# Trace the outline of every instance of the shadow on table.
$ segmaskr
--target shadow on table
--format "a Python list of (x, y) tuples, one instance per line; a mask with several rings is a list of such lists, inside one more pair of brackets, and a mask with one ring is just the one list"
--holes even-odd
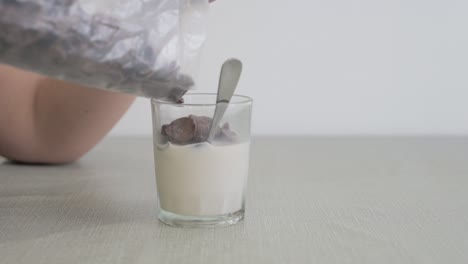
[(97, 171), (77, 163), (55, 166), (33, 165), (29, 164), (25, 165), (6, 161), (0, 164), (0, 244), (9, 241), (21, 241), (65, 233), (78, 230), (97, 230), (106, 226), (130, 222), (143, 224), (148, 223), (154, 224), (156, 220), (156, 199), (148, 199), (133, 190), (127, 195), (117, 193), (120, 188), (125, 188), (119, 182), (117, 188), (109, 188), (107, 179)]

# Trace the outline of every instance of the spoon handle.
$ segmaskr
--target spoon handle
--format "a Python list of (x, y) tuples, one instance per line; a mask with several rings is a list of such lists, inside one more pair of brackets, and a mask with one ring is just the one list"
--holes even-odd
[(242, 64), (240, 60), (236, 59), (229, 59), (223, 63), (221, 70), (219, 82), (218, 87), (218, 91), (215, 111), (211, 125), (208, 139), (209, 143), (214, 137), (217, 131), (217, 127), (223, 116), (228, 106), (233, 95), (239, 80), (242, 70)]

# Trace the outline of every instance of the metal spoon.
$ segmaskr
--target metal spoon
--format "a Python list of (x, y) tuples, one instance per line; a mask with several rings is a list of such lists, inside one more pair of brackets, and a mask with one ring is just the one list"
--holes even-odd
[(224, 62), (221, 69), (218, 88), (215, 112), (212, 121), (208, 138), (208, 142), (211, 142), (216, 134), (219, 122), (220, 122), (226, 110), (233, 95), (239, 80), (241, 74), (242, 68), (242, 64), (240, 60), (233, 58)]

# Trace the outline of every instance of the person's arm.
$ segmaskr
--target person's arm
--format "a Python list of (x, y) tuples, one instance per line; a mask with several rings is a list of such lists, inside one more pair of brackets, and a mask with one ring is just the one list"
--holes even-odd
[(31, 73), (0, 65), (0, 155), (12, 160), (30, 163), (64, 163), (77, 160), (88, 151), (105, 136), (127, 110), (134, 100), (134, 96), (98, 90), (47, 78)]

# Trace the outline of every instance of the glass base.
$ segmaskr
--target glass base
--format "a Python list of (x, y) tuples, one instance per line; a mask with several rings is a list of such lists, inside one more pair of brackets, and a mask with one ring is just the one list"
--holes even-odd
[(240, 222), (244, 219), (244, 209), (229, 214), (212, 216), (185, 216), (172, 213), (161, 209), (159, 215), (159, 220), (162, 222), (171, 226), (180, 227), (203, 228), (210, 228), (217, 227), (228, 226), (236, 224)]

